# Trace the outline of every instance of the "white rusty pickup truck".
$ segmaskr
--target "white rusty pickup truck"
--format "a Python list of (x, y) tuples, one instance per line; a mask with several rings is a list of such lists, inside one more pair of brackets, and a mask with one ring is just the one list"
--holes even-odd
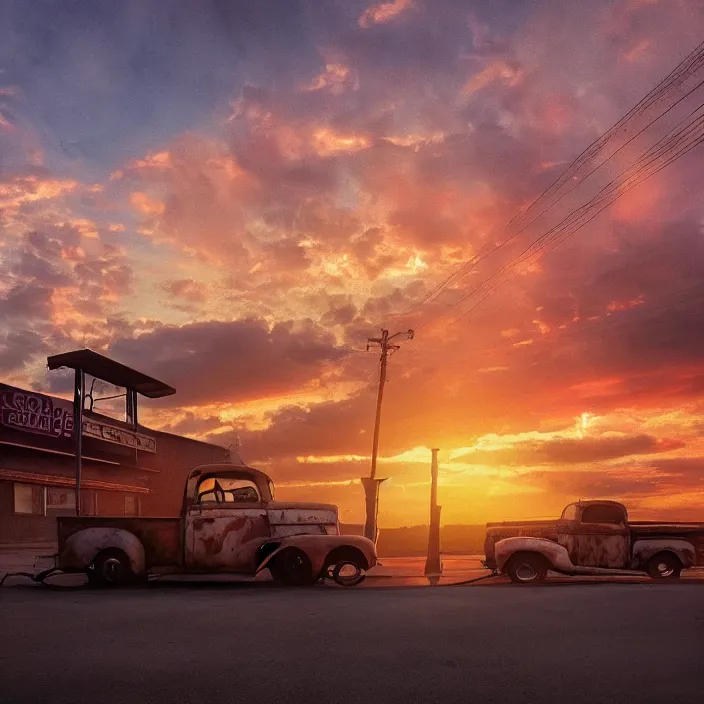
[(569, 575), (606, 575), (621, 572), (644, 572), (654, 579), (679, 579), (682, 569), (704, 565), (704, 523), (629, 522), (626, 508), (620, 503), (612, 501), (581, 501), (567, 505), (558, 521), (547, 521), (487, 523), (485, 543), (485, 567), (508, 575), (512, 582), (522, 584), (543, 582), (549, 570)]
[(64, 572), (85, 572), (92, 583), (115, 586), (129, 584), (150, 574), (179, 573), (232, 573), (253, 576), (267, 568), (279, 583), (299, 586), (310, 585), (328, 576), (344, 586), (354, 586), (363, 580), (365, 571), (375, 565), (377, 560), (374, 542), (362, 537), (340, 535), (337, 506), (324, 504), (276, 502), (273, 497), (274, 489), (271, 479), (261, 471), (249, 467), (229, 464), (214, 464), (195, 467), (188, 475), (180, 517), (168, 518), (132, 517), (58, 517), (58, 546), (57, 567)]

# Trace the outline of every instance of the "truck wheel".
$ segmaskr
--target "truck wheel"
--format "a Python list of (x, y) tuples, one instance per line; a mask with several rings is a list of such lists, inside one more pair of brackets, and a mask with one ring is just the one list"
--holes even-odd
[(649, 576), (653, 579), (660, 580), (671, 579), (679, 579), (682, 568), (681, 562), (674, 554), (667, 552), (662, 552), (653, 556), (647, 563), (646, 570)]
[(313, 571), (311, 562), (307, 554), (302, 550), (298, 548), (288, 548), (278, 554), (269, 568), (274, 580), (286, 586), (312, 586), (318, 579), (318, 575), (313, 575)]
[(516, 554), (510, 561), (507, 570), (511, 582), (519, 584), (532, 584), (544, 582), (548, 569), (545, 561), (541, 556), (529, 553)]
[(110, 587), (125, 586), (135, 581), (135, 576), (131, 568), (130, 562), (125, 553), (120, 550), (114, 549), (109, 549), (101, 552), (96, 556), (86, 572), (89, 581), (93, 586)]

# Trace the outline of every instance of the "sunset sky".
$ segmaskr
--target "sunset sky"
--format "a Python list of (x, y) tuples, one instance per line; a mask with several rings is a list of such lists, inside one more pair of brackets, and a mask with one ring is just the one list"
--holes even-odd
[[(381, 527), (427, 522), (430, 447), (440, 447), (440, 496), (444, 524), (549, 516), (577, 498), (622, 498), (637, 517), (704, 518), (704, 207), (701, 146), (628, 193), (560, 245), (506, 272), (489, 296), (472, 291), (613, 177), (704, 98), (662, 121), (660, 133), (631, 145), (546, 214), (474, 267), (462, 265), (505, 240), (507, 224), (704, 39), (704, 0), (515, 1), (401, 0), (376, 5), (360, 0), (45, 2), (4, 1), (0, 25), (0, 381), (60, 395), (71, 389), (67, 375), (45, 372), (46, 355), (87, 346), (172, 384), (178, 395), (142, 405), (141, 420), (149, 426), (226, 445), (239, 441), (243, 459), (273, 475), (280, 498), (337, 502), (343, 522), (363, 521), (363, 493), (357, 478), (368, 474), (378, 369), (378, 350), (365, 352), (366, 337), (414, 328), (418, 333), (390, 359), (380, 445)], [(434, 287), (455, 273), (455, 278), (434, 297)]]

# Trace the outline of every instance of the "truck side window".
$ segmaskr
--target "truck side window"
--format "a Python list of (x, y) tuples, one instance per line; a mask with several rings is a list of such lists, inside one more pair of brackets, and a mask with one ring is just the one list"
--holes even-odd
[(205, 478), (199, 485), (197, 492), (199, 504), (212, 502), (221, 503), (260, 503), (260, 495), (255, 482), (250, 480), (226, 477)]
[(624, 522), (623, 512), (619, 507), (606, 505), (592, 505), (583, 509), (581, 521), (583, 523), (612, 524), (620, 525)]

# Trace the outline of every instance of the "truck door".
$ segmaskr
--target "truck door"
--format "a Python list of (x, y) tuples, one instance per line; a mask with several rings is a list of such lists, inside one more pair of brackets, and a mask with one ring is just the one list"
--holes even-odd
[(187, 568), (199, 571), (253, 573), (255, 568), (256, 550), (270, 535), (268, 516), (255, 483), (248, 479), (218, 478), (211, 477), (202, 481), (197, 490), (197, 502), (190, 508), (186, 517), (185, 538), (186, 555), (185, 560)]
[(573, 547), (570, 551), (573, 562), (580, 566), (611, 568), (626, 568), (629, 562), (630, 540), (630, 533), (623, 510), (620, 506), (608, 504), (593, 504), (584, 507), (579, 520), (574, 526)]

